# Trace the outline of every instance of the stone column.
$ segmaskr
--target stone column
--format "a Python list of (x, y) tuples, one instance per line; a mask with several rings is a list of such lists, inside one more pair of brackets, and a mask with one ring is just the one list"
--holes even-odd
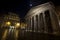
[(34, 32), (38, 32), (38, 15), (35, 15), (34, 18)]
[(26, 29), (27, 32), (28, 28), (28, 19), (26, 19), (26, 21), (27, 25), (25, 29)]
[(28, 20), (28, 31), (30, 31), (30, 17)]
[(52, 22), (51, 20), (53, 28), (53, 33), (55, 34), (59, 33), (60, 29), (57, 16), (54, 10), (50, 10), (50, 14), (51, 18)]
[(43, 15), (44, 25), (44, 33), (48, 33), (48, 30), (45, 18), (45, 15), (43, 11)]
[(32, 31), (32, 16), (31, 18), (31, 22), (30, 31)]
[(38, 22), (37, 20), (38, 25), (37, 23), (38, 27), (36, 28), (38, 28), (38, 32), (40, 32), (40, 24), (39, 17), (39, 13), (38, 16)]
[(36, 32), (36, 17), (34, 15), (34, 32)]
[(29, 29), (31, 32), (31, 18), (30, 18)]
[(34, 15), (32, 18), (32, 30), (34, 33)]
[(44, 32), (44, 22), (43, 17), (43, 13), (40, 13), (39, 16), (39, 22), (40, 32)]
[(40, 12), (38, 15), (38, 32), (41, 32), (40, 29), (41, 28), (40, 23), (40, 15), (39, 17)]
[(32, 22), (32, 19), (30, 17), (29, 20), (28, 19), (29, 22), (28, 23), (29, 27), (28, 25), (28, 30), (31, 31), (32, 25), (31, 26)]

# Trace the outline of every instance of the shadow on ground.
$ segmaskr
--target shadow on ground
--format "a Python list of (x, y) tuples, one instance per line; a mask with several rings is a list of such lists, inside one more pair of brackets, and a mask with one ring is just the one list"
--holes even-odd
[[(28, 32), (23, 34), (25, 35), (23, 36), (19, 36), (18, 40), (60, 40), (60, 36), (58, 35), (59, 36), (50, 34), (38, 33), (32, 32)], [(22, 35), (22, 34), (21, 33), (21, 35)]]

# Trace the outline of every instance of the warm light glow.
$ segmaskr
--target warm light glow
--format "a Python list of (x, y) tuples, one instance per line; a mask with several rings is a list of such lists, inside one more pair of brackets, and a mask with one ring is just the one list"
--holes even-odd
[(27, 24), (25, 23), (21, 23), (21, 28), (24, 29), (26, 28)]
[(20, 23), (16, 23), (16, 26), (20, 26)]
[(7, 26), (8, 25), (12, 24), (10, 22), (6, 22)]

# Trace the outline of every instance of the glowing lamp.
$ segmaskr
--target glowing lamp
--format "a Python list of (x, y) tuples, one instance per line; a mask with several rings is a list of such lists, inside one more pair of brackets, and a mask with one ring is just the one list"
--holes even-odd
[(10, 22), (6, 22), (7, 26), (8, 25), (12, 24)]

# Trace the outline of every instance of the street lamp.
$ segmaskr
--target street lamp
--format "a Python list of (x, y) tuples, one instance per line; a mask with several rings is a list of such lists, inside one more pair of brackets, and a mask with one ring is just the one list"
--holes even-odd
[(15, 25), (17, 29), (20, 25), (20, 23), (17, 23)]
[(9, 21), (8, 20), (5, 24), (5, 27), (9, 28), (11, 26), (11, 22)]
[(7, 21), (9, 22), (6, 22), (6, 25), (11, 25), (11, 22)]
[(20, 26), (20, 23), (16, 23), (16, 26)]

